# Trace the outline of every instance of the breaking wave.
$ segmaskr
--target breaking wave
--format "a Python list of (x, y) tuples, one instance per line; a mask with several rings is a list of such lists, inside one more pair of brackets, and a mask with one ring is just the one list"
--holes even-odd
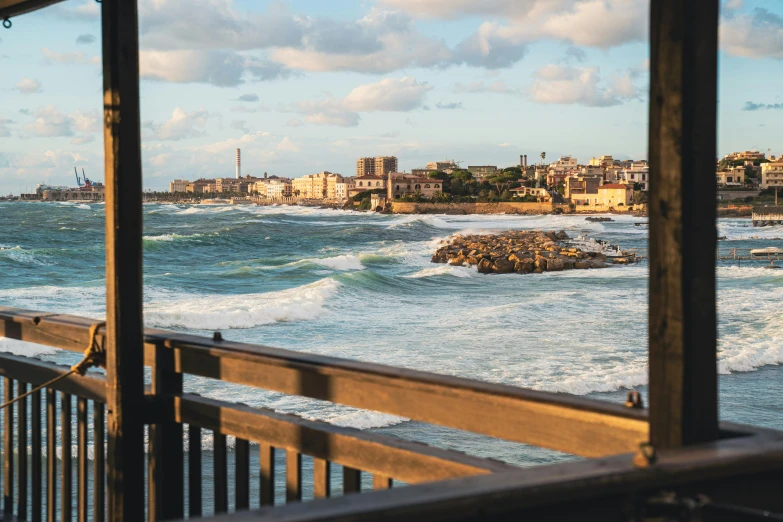
[(145, 319), (148, 326), (185, 328), (196, 330), (216, 330), (240, 328), (247, 328), (280, 322), (303, 321), (316, 318), (326, 312), (325, 303), (336, 294), (341, 284), (329, 277), (303, 286), (280, 291), (251, 294), (223, 295), (198, 295), (169, 299), (155, 300), (147, 305), (145, 311)]

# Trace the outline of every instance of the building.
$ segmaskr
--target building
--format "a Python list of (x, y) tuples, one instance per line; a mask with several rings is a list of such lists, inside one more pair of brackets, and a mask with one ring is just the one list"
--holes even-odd
[(265, 195), (267, 199), (281, 199), (285, 197), (292, 197), (292, 183), (290, 180), (280, 179), (271, 179), (266, 185), (266, 193)]
[(298, 197), (308, 199), (336, 199), (336, 184), (344, 180), (341, 175), (325, 171), (320, 173), (305, 176), (292, 180), (292, 186), (293, 194)]
[(350, 197), (364, 191), (380, 189), (386, 189), (387, 179), (388, 178), (375, 175), (371, 176), (364, 176), (353, 178), (353, 186), (347, 191), (348, 197)]
[(733, 161), (754, 161), (761, 160), (765, 159), (765, 154), (761, 152), (755, 151), (745, 151), (743, 152), (733, 152), (724, 156), (724, 160)]
[(744, 182), (745, 170), (745, 166), (737, 166), (739, 167), (734, 167), (719, 169), (716, 173), (716, 184), (724, 186), (741, 186)]
[(467, 170), (477, 179), (483, 179), (492, 175), (498, 171), (497, 166), (483, 165), (485, 166), (468, 166)]
[(610, 155), (606, 155), (598, 157), (592, 157), (589, 161), (589, 166), (596, 166), (605, 167), (610, 166), (614, 164), (614, 158)]
[(550, 164), (550, 170), (564, 171), (576, 169), (578, 166), (578, 162), (576, 158), (569, 156), (561, 156), (554, 162)]
[(354, 178), (343, 178), (342, 182), (337, 182), (335, 185), (335, 198), (339, 200), (344, 200), (348, 198), (351, 191), (355, 186), (354, 182)]
[(638, 183), (640, 186), (640, 190), (647, 192), (649, 189), (649, 167), (645, 162), (631, 163), (630, 168), (623, 169), (620, 173), (620, 178), (623, 183), (631, 184), (632, 186)]
[(88, 185), (73, 188), (65, 187), (54, 187), (46, 185), (39, 185), (36, 189), (35, 197), (31, 197), (32, 195), (24, 195), (23, 199), (39, 199), (45, 201), (85, 201), (94, 202), (105, 201), (105, 186), (101, 183), (91, 183)]
[(783, 157), (774, 161), (761, 164), (761, 179), (760, 188), (762, 189), (783, 187)]
[(579, 176), (568, 176), (565, 180), (565, 187), (564, 198), (571, 198), (575, 195), (597, 194), (598, 189), (603, 183), (603, 177), (595, 175), (583, 175)]
[(540, 187), (536, 188), (530, 187), (520, 187), (509, 190), (511, 191), (514, 197), (518, 197), (520, 198), (524, 197), (529, 196), (535, 197), (539, 202), (547, 202), (551, 200), (551, 196), (549, 192), (544, 188)]
[(622, 206), (629, 206), (633, 205), (633, 188), (625, 184), (605, 184), (598, 188), (597, 193), (597, 202), (599, 206), (610, 208), (614, 208)]
[(423, 169), (412, 169), (411, 172), (412, 175), (420, 177), (429, 177), (430, 172), (431, 173), (436, 172), (436, 170), (435, 170), (427, 168)]
[(449, 173), (459, 168), (456, 163), (452, 160), (447, 160), (443, 161), (428, 162), (426, 168), (431, 171), (440, 171), (444, 172)]
[(214, 180), (206, 179), (203, 178), (190, 183), (186, 186), (186, 192), (198, 194), (208, 192), (207, 188), (210, 183), (214, 183)]
[(412, 175), (401, 173), (389, 173), (387, 185), (387, 196), (389, 200), (398, 199), (403, 196), (413, 194), (420, 194), (421, 196), (430, 198), (442, 192), (442, 184), (441, 180), (424, 177), (417, 177)]
[(187, 188), (189, 183), (187, 180), (174, 180), (169, 183), (169, 193), (182, 193), (187, 192)]
[(356, 165), (356, 177), (375, 175), (386, 177), (389, 173), (398, 171), (398, 159), (394, 156), (384, 156), (382, 157), (366, 157), (358, 159)]

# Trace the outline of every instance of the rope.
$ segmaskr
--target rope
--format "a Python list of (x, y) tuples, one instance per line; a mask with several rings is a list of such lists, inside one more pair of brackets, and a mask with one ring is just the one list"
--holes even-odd
[(91, 325), (89, 335), (89, 343), (87, 348), (84, 352), (84, 356), (81, 361), (71, 367), (69, 371), (54, 378), (42, 384), (15, 398), (0, 405), (0, 410), (4, 409), (42, 389), (48, 387), (57, 382), (74, 374), (78, 374), (84, 376), (88, 368), (95, 366), (105, 367), (105, 353), (101, 347), (96, 341), (97, 331), (107, 323), (102, 322)]

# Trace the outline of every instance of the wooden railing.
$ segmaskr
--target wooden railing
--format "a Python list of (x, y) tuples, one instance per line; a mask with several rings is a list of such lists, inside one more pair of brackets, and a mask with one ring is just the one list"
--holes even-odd
[[(589, 457), (633, 451), (647, 438), (646, 410), (575, 397), (379, 365), (158, 330), (147, 329), (144, 341), (144, 363), (153, 370), (147, 391), (149, 436), (149, 520), (203, 515), (275, 504), (275, 477), (285, 477), (284, 502), (360, 491), (364, 488), (385, 489), (396, 483), (412, 484), (508, 471), (518, 468), (490, 459), (484, 459), (376, 433), (336, 426), (266, 409), (231, 403), (183, 392), (183, 374), (195, 375), (387, 413)], [(47, 402), (47, 456), (56, 452), (55, 427), (62, 427), (60, 447), (69, 448), (68, 430), (72, 422), (71, 397), (77, 397), (77, 457), (76, 507), (71, 494), (70, 459), (60, 460), (60, 474), (56, 474), (55, 459), (48, 460), (45, 484), (47, 512), (59, 503), (63, 517), (72, 510), (79, 520), (87, 520), (86, 490), (94, 490), (91, 510), (103, 514), (102, 448), (105, 383), (98, 375), (62, 379), (45, 392), (48, 401), (58, 392), (64, 402), (59, 420), (52, 418), (54, 405)], [(41, 484), (41, 449), (40, 396), (20, 403), (17, 423), (30, 423), (31, 465), (23, 457), (28, 441), (26, 428), (13, 431), (14, 413), (7, 409), (5, 429), (5, 510), (22, 516), (32, 505), (41, 510), (40, 497), (27, 502), (25, 484)], [(80, 352), (87, 346), (92, 319), (0, 307), (0, 336)], [(0, 354), (0, 375), (9, 383), (40, 384), (68, 370), (50, 363), (16, 355)], [(94, 405), (95, 457), (92, 475), (87, 477), (87, 453), (86, 419), (88, 402)], [(211, 470), (201, 447), (203, 432), (212, 432)], [(202, 474), (211, 471), (213, 490), (203, 496)], [(303, 480), (312, 484), (312, 494), (303, 494)], [(227, 437), (237, 438), (233, 450), (227, 449)], [(302, 455), (312, 459), (312, 465), (303, 467)], [(17, 493), (8, 488), (16, 475)], [(38, 510), (27, 514), (37, 521)], [(14, 451), (19, 472), (14, 472)], [(103, 344), (102, 330), (96, 340)]]

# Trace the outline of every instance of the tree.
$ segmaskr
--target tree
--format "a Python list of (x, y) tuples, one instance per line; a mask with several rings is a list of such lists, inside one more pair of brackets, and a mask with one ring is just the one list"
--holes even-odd
[(542, 165), (546, 157), (546, 152), (541, 152), (540, 157), (541, 155), (542, 163)]
[(493, 185), (496, 189), (497, 193), (500, 193), (508, 189), (509, 183), (515, 180), (512, 174), (504, 171), (497, 173), (491, 177), (487, 178), (487, 181)]

